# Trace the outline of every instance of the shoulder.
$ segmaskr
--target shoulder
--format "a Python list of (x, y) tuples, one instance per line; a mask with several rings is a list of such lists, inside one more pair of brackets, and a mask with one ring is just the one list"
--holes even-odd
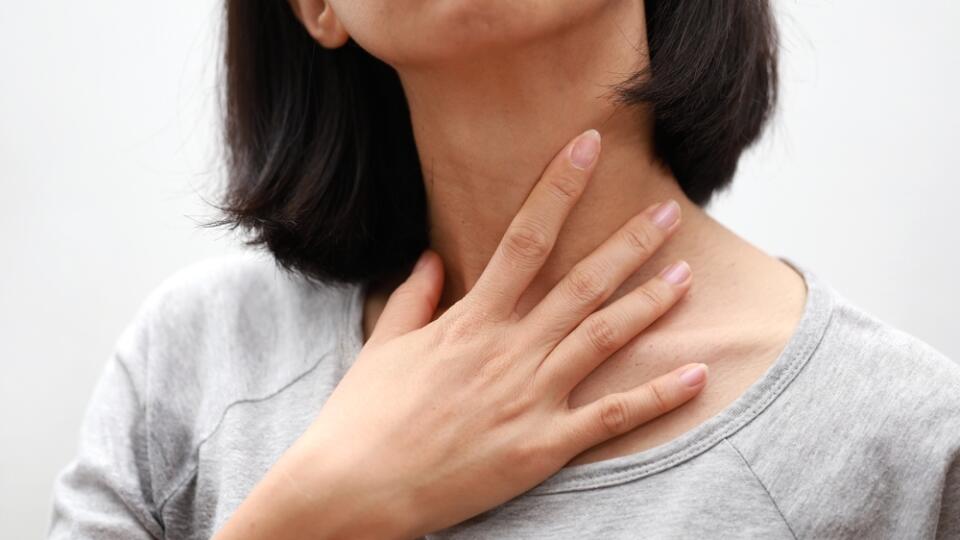
[[(861, 309), (827, 287), (830, 302), (829, 319), (815, 341), (800, 371), (767, 408), (730, 439), (799, 533), (813, 537), (832, 535), (840, 526), (880, 534), (902, 527), (925, 527), (936, 520), (936, 512), (952, 471), (960, 464), (960, 366), (931, 345)], [(874, 517), (863, 522), (857, 521), (868, 515)], [(829, 507), (834, 514), (823, 513)]]
[(342, 321), (342, 312), (350, 306), (351, 286), (313, 281), (280, 268), (271, 257), (257, 253), (244, 253), (203, 260), (192, 264), (174, 273), (162, 282), (148, 295), (121, 338), (121, 343), (131, 354), (146, 346), (153, 352), (163, 346), (198, 350), (218, 342), (225, 346), (232, 340), (241, 339), (249, 346), (267, 343), (257, 338), (277, 338), (279, 334), (297, 332), (309, 324), (314, 335), (326, 336), (335, 324)]
[(183, 268), (167, 278), (150, 293), (118, 341), (117, 355), (133, 367), (130, 371), (150, 378), (139, 381), (148, 393), (152, 386), (169, 384), (171, 378), (189, 378), (199, 386), (209, 381), (233, 381), (240, 387), (266, 383), (307, 367), (311, 358), (333, 349), (349, 329), (349, 312), (352, 307), (356, 286), (314, 281), (279, 268), (272, 257), (255, 253), (243, 253), (204, 260)]
[[(830, 324), (816, 354), (810, 360), (808, 379), (800, 387), (806, 395), (822, 397), (827, 391), (836, 395), (825, 401), (839, 410), (830, 413), (830, 417), (851, 422), (845, 432), (862, 440), (881, 441), (891, 444), (932, 442), (944, 451), (955, 452), (960, 448), (960, 364), (920, 338), (890, 324), (839, 296)], [(903, 452), (901, 458), (910, 459), (909, 452)]]
[[(270, 255), (254, 252), (247, 252), (202, 260), (177, 271), (160, 283), (146, 298), (140, 315), (145, 317), (179, 315), (190, 317), (204, 317), (214, 310), (217, 318), (248, 312), (261, 312), (266, 309), (273, 315), (282, 310), (294, 311), (328, 307), (345, 293), (349, 287), (310, 280), (279, 267)], [(231, 310), (224, 314), (223, 309)]]
[[(960, 365), (924, 340), (893, 325), (860, 307), (811, 272), (805, 271), (805, 277), (810, 291), (804, 317), (778, 364), (787, 364), (794, 375), (784, 380), (770, 406), (754, 423), (777, 432), (802, 425), (806, 435), (823, 432), (826, 440), (841, 432), (845, 440), (852, 442), (859, 436), (877, 439), (884, 437), (922, 437), (931, 432), (942, 433), (946, 439), (960, 442)], [(777, 424), (777, 418), (790, 417), (792, 424)]]
[[(158, 463), (189, 465), (199, 444), (216, 430), (222, 416), (235, 403), (271, 397), (321, 364), (329, 368), (316, 371), (331, 379), (341, 376), (336, 352), (348, 331), (355, 287), (308, 280), (278, 267), (272, 258), (252, 253), (207, 259), (179, 270), (153, 289), (118, 341), (115, 354), (129, 373), (144, 408), (152, 453), (159, 454)], [(157, 471), (161, 485), (167, 485), (184, 471), (178, 466)]]
[[(835, 440), (839, 444), (855, 445), (887, 440), (892, 444), (938, 436), (944, 444), (960, 448), (960, 365), (923, 340), (892, 325), (857, 306), (828, 286), (820, 283), (822, 295), (829, 307), (826, 323), (804, 353), (802, 368), (757, 422), (778, 433), (798, 429), (799, 434), (784, 433), (778, 436), (785, 438), (808, 439), (801, 446)], [(777, 418), (789, 417), (790, 423), (778, 424)]]
[(838, 295), (830, 324), (818, 351), (813, 359), (814, 369), (828, 376), (832, 374), (839, 376), (853, 392), (847, 393), (850, 399), (856, 396), (875, 403), (882, 410), (913, 400), (917, 402), (902, 408), (900, 414), (925, 414), (937, 409), (953, 410), (952, 420), (960, 421), (960, 364), (923, 340), (892, 325), (869, 313)]

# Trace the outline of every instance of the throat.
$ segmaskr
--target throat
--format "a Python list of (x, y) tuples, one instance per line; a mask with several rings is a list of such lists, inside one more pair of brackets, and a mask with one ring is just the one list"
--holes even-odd
[(665, 198), (686, 199), (668, 170), (656, 160), (653, 145), (653, 116), (645, 107), (621, 105), (615, 88), (650, 63), (643, 52), (646, 41), (642, 3), (614, 2), (594, 15), (598, 20), (585, 21), (490, 54), (424, 64), (396, 66), (408, 103), (427, 196), (431, 247), (444, 259), (446, 284), (441, 304), (448, 307), (473, 287), (509, 224), (550, 160), (570, 139), (588, 129), (597, 129), (603, 137), (603, 150), (589, 186), (569, 218), (544, 269), (542, 281), (534, 285), (524, 305), (531, 305), (542, 291), (637, 212)]

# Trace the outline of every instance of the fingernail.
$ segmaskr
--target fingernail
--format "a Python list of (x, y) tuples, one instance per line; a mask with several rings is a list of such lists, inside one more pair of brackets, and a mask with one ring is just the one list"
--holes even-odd
[(681, 382), (690, 387), (694, 387), (700, 385), (706, 378), (708, 369), (705, 364), (699, 363), (684, 370), (679, 376)]
[(680, 213), (680, 208), (677, 202), (673, 200), (669, 200), (669, 201), (662, 203), (656, 210), (652, 217), (654, 224), (660, 228), (666, 230), (670, 228), (678, 220)]
[(418, 259), (412, 271), (418, 271), (426, 264), (428, 251), (424, 251)]
[(663, 279), (669, 283), (676, 285), (684, 283), (689, 277), (691, 273), (689, 265), (684, 261), (678, 261), (664, 269), (660, 274)]
[(600, 146), (601, 138), (599, 133), (596, 129), (591, 129), (580, 135), (575, 142), (571, 150), (570, 159), (572, 164), (577, 168), (582, 170), (587, 168), (592, 165), (600, 151)]

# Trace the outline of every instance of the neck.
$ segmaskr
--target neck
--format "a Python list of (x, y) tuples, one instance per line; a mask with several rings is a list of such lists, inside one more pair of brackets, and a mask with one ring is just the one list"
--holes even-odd
[[(683, 300), (583, 381), (568, 399), (571, 406), (583, 405), (611, 392), (627, 390), (694, 359), (711, 362), (711, 381), (695, 406), (682, 408), (634, 431), (614, 445), (594, 448), (576, 458), (578, 463), (635, 452), (669, 440), (721, 410), (766, 369), (793, 330), (803, 307), (802, 279), (786, 267), (728, 231), (685, 197), (672, 175), (654, 159), (651, 111), (616, 105), (611, 89), (645, 64), (642, 30), (631, 35), (628, 29), (644, 29), (642, 2), (611, 2), (596, 17), (608, 20), (579, 21), (579, 26), (505, 50), (488, 47), (469, 58), (423, 66), (395, 65), (406, 92), (425, 181), (430, 223), (431, 246), (444, 260), (446, 280), (438, 314), (460, 299), (477, 281), (506, 229), (549, 161), (572, 137), (592, 127), (599, 130), (603, 138), (600, 159), (582, 198), (568, 217), (546, 264), (516, 306), (521, 317), (530, 311), (570, 269), (632, 217), (654, 202), (673, 198), (682, 206), (682, 224), (666, 243), (614, 293), (614, 298), (642, 283), (675, 259), (687, 260), (693, 270), (693, 283)], [(375, 296), (366, 326), (368, 335), (386, 298)]]
[[(646, 64), (639, 45), (646, 43), (642, 7), (636, 2), (619, 2), (595, 16), (609, 21), (586, 21), (545, 38), (512, 47), (509, 51), (486, 51), (466, 61), (397, 67), (410, 105), (412, 122), (424, 175), (431, 228), (431, 247), (445, 260), (446, 280), (441, 310), (459, 299), (474, 285), (514, 215), (552, 157), (570, 138), (591, 127), (600, 130), (604, 148), (590, 184), (568, 219), (546, 266), (523, 298), (519, 310), (531, 307), (571, 268), (636, 213), (655, 202), (673, 198), (679, 202), (685, 215), (681, 232), (637, 273), (649, 277), (670, 260), (683, 257), (697, 269), (690, 255), (709, 256), (692, 245), (697, 230), (712, 222), (680, 190), (670, 172), (655, 161), (652, 139), (653, 121), (649, 111), (616, 103), (612, 88)], [(609, 32), (608, 28), (620, 28), (623, 32)]]

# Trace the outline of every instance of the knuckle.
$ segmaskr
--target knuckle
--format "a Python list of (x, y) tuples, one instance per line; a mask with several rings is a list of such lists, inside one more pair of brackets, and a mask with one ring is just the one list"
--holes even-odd
[(667, 393), (657, 383), (652, 383), (647, 386), (648, 390), (649, 403), (652, 409), (658, 416), (664, 414), (672, 409), (670, 402), (667, 398)]
[[(508, 364), (501, 359), (496, 358), (485, 361), (481, 364), (479, 370), (479, 377), (480, 381), (488, 384), (493, 383), (497, 383), (503, 380), (510, 371)], [(519, 410), (519, 403), (514, 402), (502, 409), (501, 413), (508, 417), (514, 415), (508, 411)]]
[(509, 453), (508, 462), (521, 468), (527, 468), (534, 467), (546, 460), (551, 453), (551, 449), (541, 441), (535, 438), (531, 437), (522, 439), (511, 446)]
[(531, 400), (521, 391), (516, 391), (515, 386), (518, 374), (518, 354), (510, 345), (511, 341), (506, 333), (496, 329), (486, 331), (465, 349), (461, 349), (464, 353), (461, 357), (469, 358), (469, 363), (475, 367), (475, 382), (489, 391), (493, 388), (498, 388), (492, 394), (503, 396), (501, 384), (506, 382), (510, 387), (508, 399), (501, 401), (500, 413), (505, 414), (511, 410), (522, 411), (529, 407)]
[(644, 224), (625, 227), (622, 231), (621, 234), (627, 245), (636, 251), (645, 254), (652, 253), (656, 247), (657, 243), (656, 239), (651, 233), (649, 229)]
[(578, 197), (582, 189), (582, 182), (575, 176), (568, 173), (555, 175), (547, 181), (547, 187), (550, 192), (563, 202), (569, 202)]
[(566, 282), (566, 286), (568, 291), (573, 298), (584, 304), (592, 305), (602, 300), (606, 290), (606, 281), (599, 272), (580, 267), (576, 267), (571, 270)]
[(472, 312), (462, 312), (450, 317), (443, 318), (440, 327), (442, 337), (444, 342), (449, 343), (461, 343), (469, 341), (473, 339), (479, 335), (483, 327), (484, 322), (482, 316)]
[(665, 306), (665, 302), (663, 298), (659, 293), (648, 286), (642, 286), (637, 288), (634, 293), (651, 311), (658, 312)]
[(513, 226), (507, 232), (502, 243), (504, 253), (513, 263), (529, 266), (545, 259), (550, 250), (550, 241), (546, 234), (536, 226), (527, 224)]
[(608, 354), (616, 350), (617, 340), (617, 334), (613, 326), (607, 318), (600, 316), (594, 316), (586, 324), (586, 335), (589, 342), (593, 349), (602, 354)]
[(615, 435), (621, 434), (627, 430), (629, 421), (628, 410), (628, 405), (623, 397), (619, 395), (609, 395), (604, 397), (600, 407), (600, 419), (602, 427), (608, 434)]
[(413, 296), (417, 291), (408, 280), (398, 285), (390, 295), (388, 301), (393, 300), (405, 300)]
[(417, 287), (408, 282), (403, 284), (393, 292), (397, 295), (397, 299), (408, 305), (415, 305), (419, 307), (422, 305), (430, 306), (430, 301), (426, 294), (421, 287)]
[(390, 295), (387, 301), (387, 305), (402, 305), (411, 308), (430, 307), (430, 303), (427, 297), (421, 290), (407, 282), (405, 282), (396, 288)]
[[(499, 403), (497, 413), (499, 421), (503, 423), (509, 423), (520, 419), (527, 415), (535, 404), (533, 397), (528, 395), (524, 392), (518, 392)], [(498, 361), (496, 367), (490, 366), (484, 366), (492, 376), (497, 377), (496, 379), (491, 379), (492, 383), (500, 380), (516, 366), (511, 366), (504, 362)]]
[(507, 452), (507, 456), (506, 461), (516, 466), (522, 467), (531, 461), (536, 453), (536, 449), (531, 444), (521, 441), (510, 446)]

